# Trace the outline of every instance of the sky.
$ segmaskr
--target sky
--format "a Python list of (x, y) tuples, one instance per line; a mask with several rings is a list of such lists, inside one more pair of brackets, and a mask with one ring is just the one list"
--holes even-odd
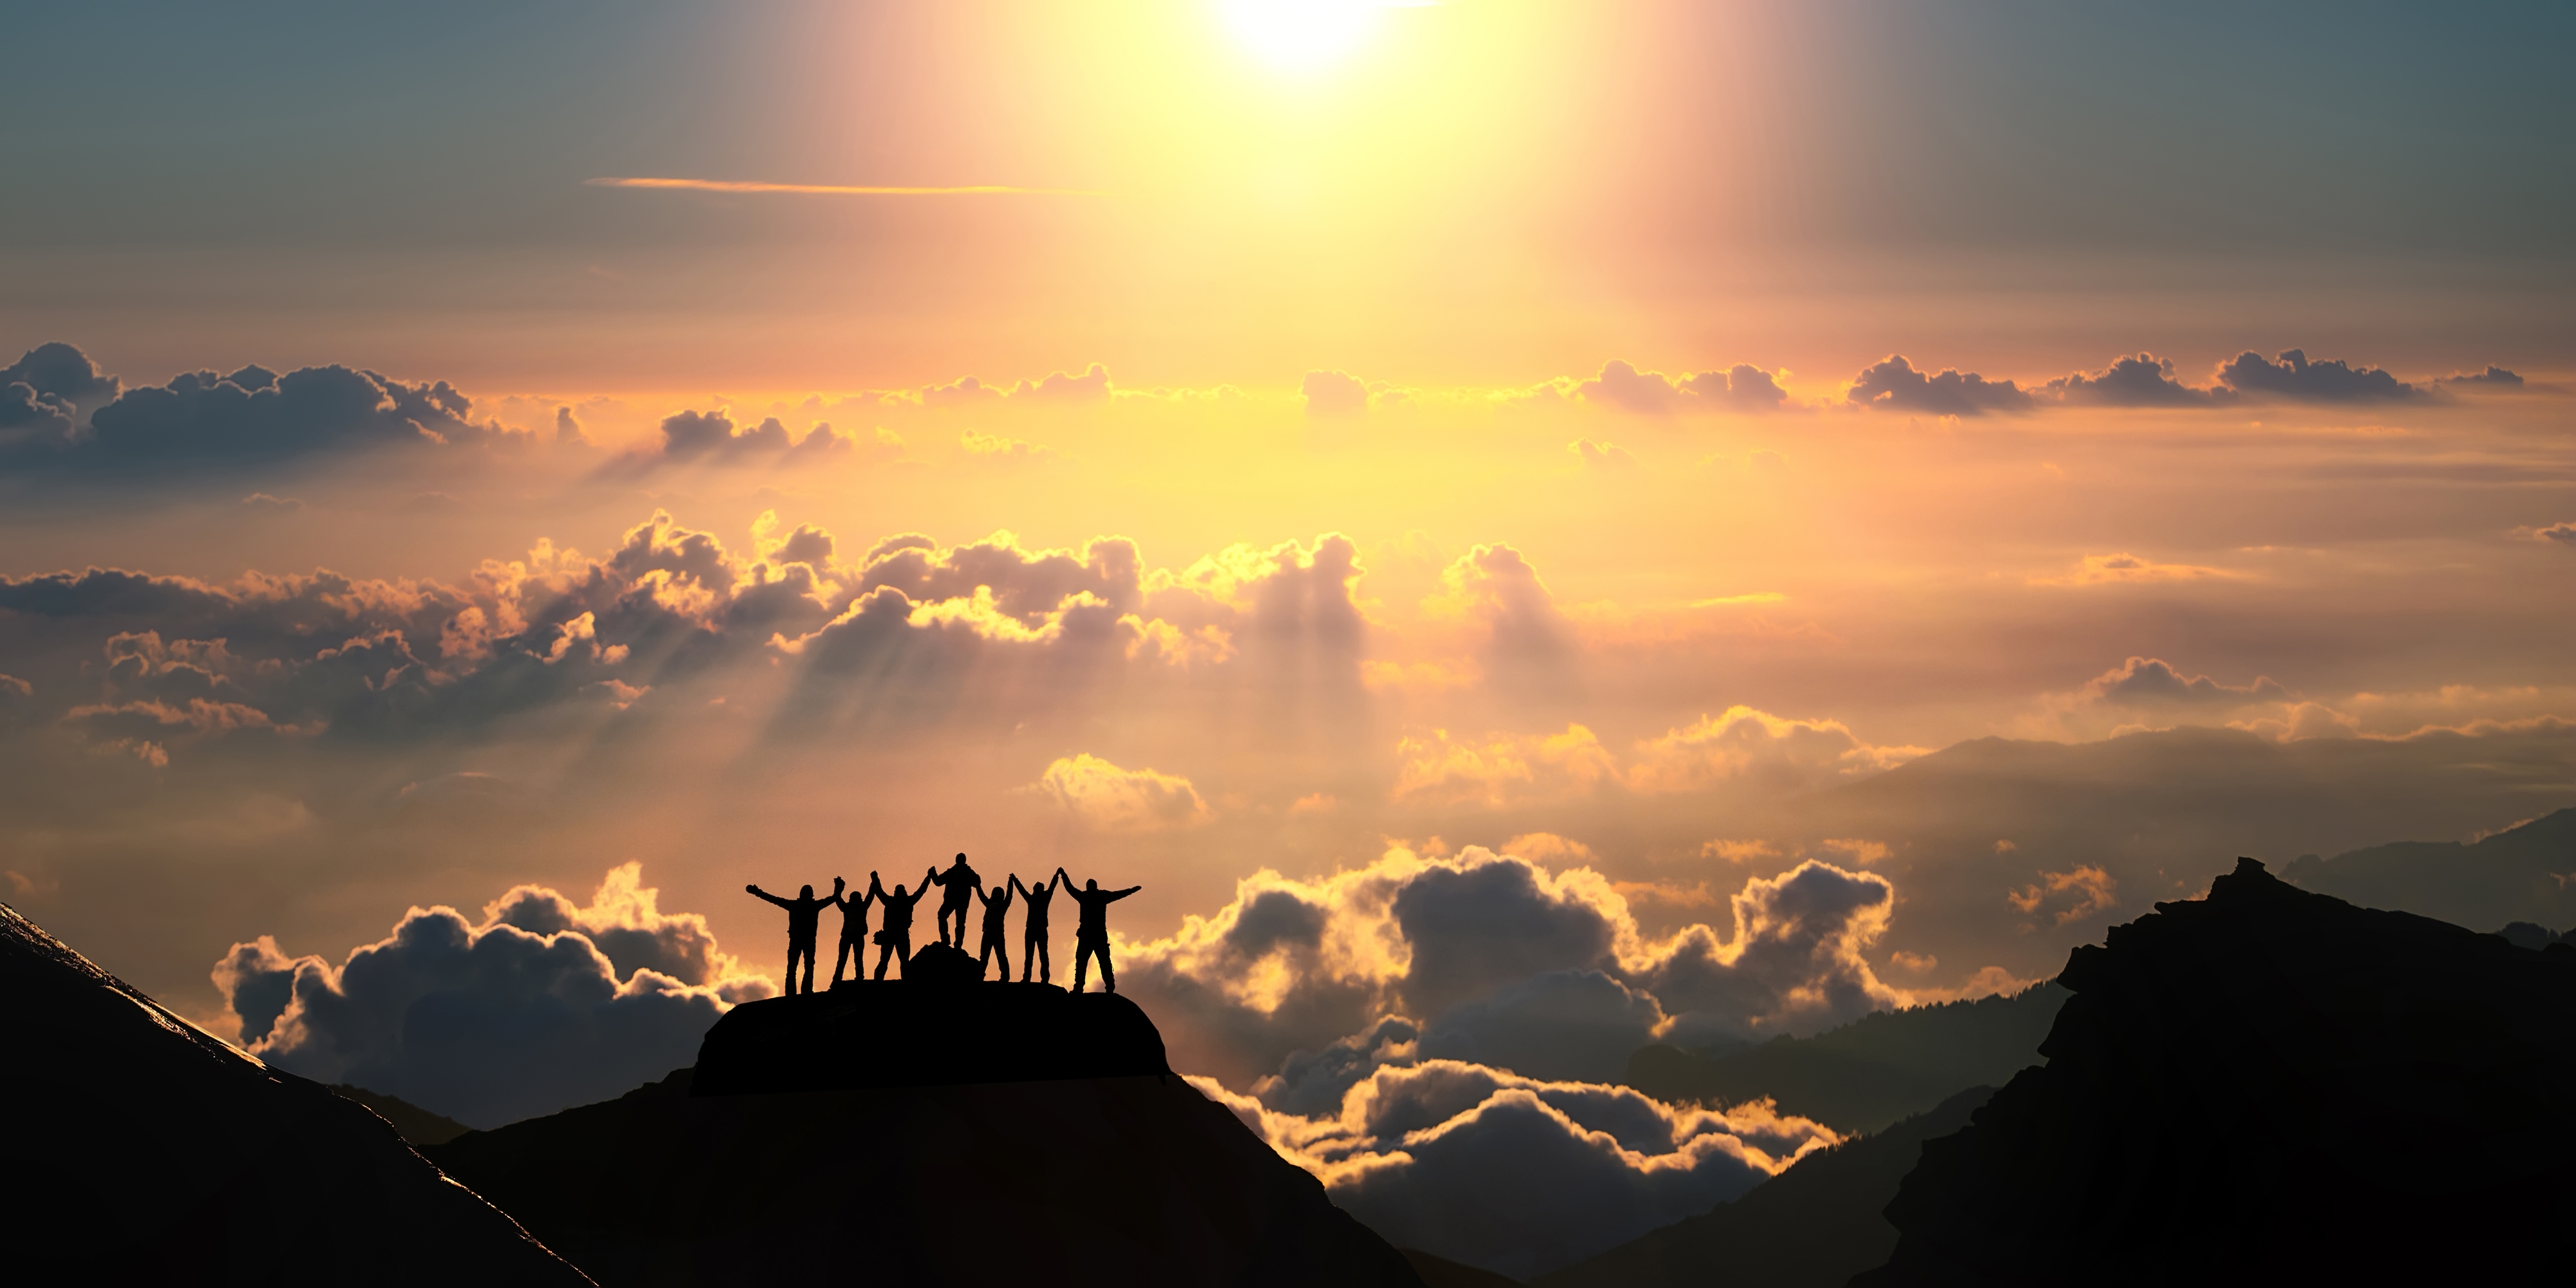
[[(1837, 1125), (1668, 1107), (1604, 1086), (1647, 1040), (1711, 1049), (2048, 979), (2075, 947), (2232, 867), (2408, 840), (2469, 841), (2576, 803), (2576, 442), (2576, 102), (2562, 68), (2576, 23), (2561, 6), (1542, 2), (706, 3), (85, 5), (17, 18), (0, 254), (0, 896), (126, 979), (268, 1059), (488, 1126), (618, 1093), (685, 1063), (716, 1014), (777, 990), (778, 915), (739, 888), (903, 880), (963, 849), (983, 872), (1143, 885), (1116, 913), (1120, 973), (1188, 1073), (1391, 1238), (1521, 1275), (1742, 1193)], [(2576, 926), (2562, 890), (2493, 913)], [(1509, 1201), (1475, 1188), (1509, 1158)]]

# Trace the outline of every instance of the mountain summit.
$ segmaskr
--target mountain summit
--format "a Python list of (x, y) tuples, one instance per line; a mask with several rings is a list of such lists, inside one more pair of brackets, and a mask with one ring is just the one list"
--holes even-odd
[(2247, 858), (2200, 900), (2168, 903), (2073, 954), (2059, 981), (2073, 992), (2041, 1050), (2050, 1063), (2021, 1072), (1955, 1136), (1930, 1141), (1886, 1213), (1901, 1235), (1888, 1265), (1852, 1280), (1856, 1287), (2374, 1281), (2539, 1282), (2567, 1272), (2576, 1236), (2576, 946), (2537, 951), (2412, 914), (2367, 910), (2284, 883)]

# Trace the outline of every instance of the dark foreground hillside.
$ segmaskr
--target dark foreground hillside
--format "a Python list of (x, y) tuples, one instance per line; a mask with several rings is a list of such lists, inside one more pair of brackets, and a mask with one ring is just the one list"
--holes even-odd
[(1856, 1273), (1884, 1263), (1899, 1237), (1881, 1213), (1919, 1159), (1926, 1141), (1959, 1131), (1993, 1090), (1979, 1086), (1954, 1095), (1929, 1112), (1908, 1118), (1888, 1129), (1809, 1156), (1734, 1201), (1533, 1281), (1538, 1288), (1693, 1288), (1715, 1283), (1734, 1288), (1840, 1288)]
[[(1141, 1013), (1118, 997), (968, 984), (949, 992), (895, 981), (740, 1006), (710, 1034), (699, 1065), (613, 1100), (458, 1138), (427, 1152), (453, 1175), (479, 1188), (604, 1285), (790, 1284), (1027, 1285), (1075, 1282), (1132, 1285), (1421, 1285), (1400, 1252), (1331, 1203), (1318, 1180), (1280, 1157), (1227, 1110), (1171, 1074), (1065, 1077), (1062, 1044), (1006, 1042), (998, 1019), (1062, 1012), (1055, 1022), (1129, 1036), (1149, 1047), (1133, 1059), (1117, 1037), (1087, 1059), (1161, 1065), (1161, 1042)], [(972, 1071), (928, 1040), (934, 1014), (959, 1031), (984, 1033), (982, 1065)], [(860, 1083), (816, 1089), (690, 1094), (701, 1070), (720, 1087)], [(818, 1053), (845, 1052), (870, 1031), (881, 1039), (860, 1061), (813, 1062)], [(920, 1077), (976, 1078), (960, 1085), (893, 1085), (909, 1067)], [(879, 1026), (909, 1016), (928, 1028)]]
[(1806, 1038), (1782, 1036), (1753, 1047), (1713, 1058), (1659, 1045), (1642, 1048), (1632, 1056), (1622, 1083), (1668, 1103), (1738, 1104), (1767, 1096), (1781, 1111), (1821, 1122), (1844, 1132), (1876, 1132), (1910, 1115), (1925, 1113), (1967, 1087), (2001, 1085), (2021, 1069), (2039, 1062), (2038, 1049), (2069, 992), (2051, 981), (2012, 994), (1871, 1014), (1844, 1026)]
[(1946, 1285), (2563, 1281), (2576, 1253), (2576, 947), (2531, 951), (2492, 936), (2407, 914), (2363, 909), (2282, 883), (2249, 859), (2200, 901), (2169, 903), (2072, 955), (2060, 981), (2074, 992), (2043, 1049), (2050, 1063), (2020, 1073), (1957, 1135), (1930, 1142), (1886, 1212), (1901, 1234), (1889, 1264), (1852, 1281), (1870, 1288)]
[(374, 1113), (318, 1084), (269, 1068), (193, 1027), (0, 904), (0, 1027), (10, 1041), (0, 1059), (0, 1105), (7, 1106), (5, 1248), (0, 1248), (0, 1275), (18, 1284), (583, 1284), (588, 1281), (490, 1205), (440, 1174)]

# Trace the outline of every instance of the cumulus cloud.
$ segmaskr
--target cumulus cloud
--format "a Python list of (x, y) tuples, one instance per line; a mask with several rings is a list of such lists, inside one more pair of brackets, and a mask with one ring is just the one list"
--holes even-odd
[(1839, 1143), (1831, 1129), (1754, 1104), (1723, 1111), (1667, 1106), (1622, 1087), (1534, 1078), (1461, 1061), (1431, 1060), (1374, 1069), (1351, 1085), (1329, 1115), (1300, 1117), (1200, 1078), (1193, 1084), (1228, 1107), (1284, 1156), (1319, 1175), (1335, 1202), (1394, 1242), (1517, 1277), (1552, 1270), (1738, 1196), (1810, 1152)]
[(1887, 932), (1895, 901), (1887, 879), (1808, 859), (1773, 877), (1750, 877), (1728, 901), (1733, 934), (1695, 923), (1658, 939), (1644, 934), (1616, 885), (1586, 865), (1558, 868), (1473, 846), (1445, 857), (1398, 846), (1365, 867), (1299, 881), (1265, 870), (1238, 881), (1234, 900), (1210, 916), (1188, 916), (1174, 936), (1119, 947), (1122, 990), (1132, 992), (1163, 1024), (1176, 1066), (1250, 1088), (1271, 1107), (1314, 1106), (1336, 1094), (1318, 1085), (1351, 1086), (1371, 1068), (1442, 1054), (1567, 1076), (1607, 1077), (1633, 1048), (1678, 1026), (1742, 1036), (1818, 1028), (1905, 999), (1876, 978), (1863, 954)]
[(1624, 781), (1634, 790), (1647, 793), (1692, 791), (1722, 780), (1755, 777), (1787, 784), (1809, 785), (1879, 772), (1928, 753), (1926, 748), (1872, 745), (1860, 739), (1839, 721), (1784, 718), (1739, 705), (1640, 743)]
[(2242, 686), (2227, 686), (2205, 675), (2187, 677), (2160, 659), (2131, 656), (2121, 665), (2094, 678), (2083, 687), (2082, 695), (2097, 701), (2126, 706), (2197, 705), (2229, 707), (2286, 700), (2289, 691), (2268, 677), (2258, 676), (2250, 683)]
[(1033, 787), (1074, 817), (1101, 830), (1135, 832), (1189, 825), (1205, 821), (1210, 813), (1190, 780), (1147, 768), (1128, 770), (1086, 753), (1052, 761)]
[(2525, 385), (2524, 378), (2512, 371), (2491, 364), (2480, 372), (2454, 375), (2442, 378), (2438, 383), (2456, 385), (2467, 385), (2501, 389), (2519, 389)]
[[(726, 410), (703, 411), (685, 410), (663, 419), (660, 424), (661, 442), (655, 449), (629, 452), (601, 467), (610, 475), (646, 472), (662, 465), (696, 462), (727, 463), (763, 462), (800, 466), (856, 453), (855, 441), (820, 421), (811, 426), (802, 438), (795, 438), (777, 417), (768, 417), (752, 426), (738, 426)], [(558, 409), (556, 436), (558, 442), (587, 442), (569, 408)]]
[(2201, 389), (2177, 380), (2173, 361), (2142, 352), (2134, 356), (2122, 356), (2098, 373), (2074, 373), (2043, 385), (2043, 390), (2069, 404), (2117, 407), (2193, 407), (2234, 400), (2234, 391), (2225, 388)]
[(1679, 377), (1639, 369), (1624, 360), (1611, 360), (1595, 376), (1577, 383), (1575, 392), (1585, 400), (1640, 414), (1659, 415), (1699, 408), (1751, 413), (1780, 410), (1788, 397), (1768, 371), (1746, 364)]
[(2086, 865), (2064, 872), (2042, 872), (2034, 883), (2008, 892), (2005, 899), (2016, 910), (2028, 917), (2048, 913), (2059, 926), (2105, 911), (2117, 905), (2117, 882), (2100, 867)]
[(1062, 402), (1088, 401), (1108, 398), (1114, 388), (1104, 364), (1092, 363), (1079, 375), (1058, 371), (1034, 380), (1024, 380), (1008, 386), (989, 385), (971, 374), (946, 384), (926, 386), (918, 390), (885, 395), (881, 401), (931, 406), (969, 406), (1009, 399)]
[(1560, 669), (1572, 659), (1577, 643), (1572, 625), (1555, 606), (1552, 595), (1533, 566), (1511, 545), (1477, 545), (1442, 572), (1443, 593), (1425, 606), (1439, 614), (1474, 616), (1487, 626), (1486, 662), (1508, 678), (1529, 678)]
[(1637, 466), (1636, 457), (1625, 449), (1605, 441), (1597, 444), (1588, 439), (1580, 439), (1567, 445), (1568, 452), (1574, 454), (1585, 466), (1598, 469), (1627, 469)]
[(1308, 371), (1301, 380), (1301, 392), (1308, 415), (1319, 417), (1343, 417), (1360, 415), (1368, 409), (1369, 388), (1356, 377), (1337, 370)]
[(2550, 525), (2536, 529), (2533, 534), (2536, 539), (2548, 542), (2576, 547), (2576, 521), (2569, 521)]
[(2421, 397), (2422, 393), (2384, 370), (2370, 367), (2353, 368), (2341, 360), (2310, 362), (2301, 349), (2281, 351), (2276, 361), (2268, 361), (2253, 351), (2244, 351), (2218, 369), (2217, 378), (2244, 395), (2314, 403), (2398, 402)]
[(227, 374), (205, 371), (179, 374), (164, 385), (123, 388), (71, 345), (49, 344), (32, 351), (0, 376), (0, 467), (19, 469), (158, 469), (218, 467), (284, 459), (337, 450), (389, 446), (479, 446), (527, 441), (529, 436), (472, 417), (472, 402), (445, 381), (413, 383), (335, 365), (279, 374), (254, 365)]
[(2028, 411), (2033, 405), (2032, 397), (2009, 380), (1989, 381), (1978, 374), (1946, 369), (1933, 376), (1917, 370), (1904, 355), (1893, 355), (1859, 373), (1845, 394), (1849, 403), (1888, 410), (1933, 415), (1976, 416), (1991, 411), (2011, 412)]
[(479, 925), (449, 907), (412, 908), (383, 940), (353, 949), (337, 967), (319, 956), (288, 957), (270, 937), (233, 945), (212, 976), (240, 1024), (240, 1043), (263, 1060), (318, 1081), (354, 1083), (484, 1128), (616, 1095), (692, 1061), (705, 1030), (733, 1003), (774, 993), (768, 979), (740, 973), (697, 915), (663, 915), (632, 864), (613, 871), (586, 908), (544, 887), (518, 886), (486, 909)]

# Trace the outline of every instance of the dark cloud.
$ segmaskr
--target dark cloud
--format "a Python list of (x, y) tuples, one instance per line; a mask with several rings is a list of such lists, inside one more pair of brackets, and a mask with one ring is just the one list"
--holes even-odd
[[(0, 384), (0, 422), (17, 420), (19, 432), (1, 439), (9, 449), (0, 466), (17, 469), (160, 470), (240, 465), (364, 447), (484, 446), (528, 440), (494, 422), (475, 423), (470, 401), (445, 381), (414, 384), (340, 366), (301, 369), (282, 376), (253, 365), (223, 376), (210, 371), (181, 374), (164, 385), (121, 390), (69, 345), (47, 345), (29, 353)], [(90, 399), (102, 400), (83, 422), (63, 424)]]
[(2421, 397), (2420, 391), (2376, 367), (2353, 368), (2340, 360), (2311, 363), (2301, 349), (2290, 349), (2279, 353), (2277, 363), (2248, 350), (2218, 368), (2217, 377), (2243, 395), (2316, 403), (2400, 402)]
[(2043, 389), (2069, 404), (2116, 407), (2193, 407), (2234, 400), (2233, 390), (2195, 388), (2175, 378), (2175, 363), (2143, 352), (2134, 356), (2123, 356), (2098, 373), (2074, 373), (2048, 383)]
[(2534, 534), (2537, 539), (2576, 547), (2576, 520), (2551, 525), (2537, 529)]
[[(643, 473), (665, 464), (708, 462), (728, 464), (758, 462), (803, 465), (855, 453), (855, 442), (826, 423), (815, 423), (801, 439), (795, 438), (777, 417), (768, 417), (749, 427), (738, 426), (727, 412), (685, 410), (661, 421), (662, 442), (658, 450), (629, 452), (601, 468), (609, 475)], [(576, 439), (580, 432), (568, 409), (559, 411), (557, 436), (560, 440), (568, 423)]]
[(1509, 1070), (1544, 1080), (1610, 1082), (1619, 1077), (1632, 1053), (1651, 1042), (1666, 1019), (1656, 999), (1597, 970), (1561, 970), (1541, 973), (1483, 999), (1461, 1003), (1429, 1022), (1420, 1037), (1419, 1053), (1424, 1059), (1449, 1059)]
[(2525, 384), (2524, 378), (2513, 371), (2489, 364), (2482, 372), (2467, 374), (2458, 374), (2440, 379), (2439, 384), (2472, 385), (2493, 388), (2522, 388)]
[(588, 909), (540, 886), (513, 889), (476, 924), (450, 908), (412, 909), (383, 941), (355, 948), (337, 967), (318, 956), (288, 958), (270, 938), (236, 944), (215, 967), (214, 977), (239, 1021), (242, 1045), (268, 1062), (319, 1081), (360, 1085), (483, 1128), (614, 1096), (692, 1061), (702, 1035), (732, 1002), (770, 995), (769, 980), (739, 973), (695, 915), (661, 916), (633, 864), (613, 872)]
[(1364, 413), (1368, 406), (1368, 387), (1357, 378), (1337, 370), (1308, 371), (1301, 380), (1301, 391), (1308, 415), (1322, 417), (1354, 416)]
[(1979, 374), (1946, 369), (1933, 376), (1917, 371), (1903, 355), (1893, 355), (1858, 374), (1845, 396), (1851, 403), (1897, 411), (1934, 415), (1975, 416), (1991, 411), (2013, 412), (2026, 411), (2032, 407), (2032, 397), (2011, 381), (1989, 382)]
[(2092, 679), (2084, 688), (2085, 694), (2097, 700), (2126, 706), (2185, 705), (2239, 706), (2252, 703), (2285, 701), (2291, 696), (2286, 688), (2267, 677), (2259, 676), (2244, 686), (2226, 686), (2205, 675), (2187, 677), (2160, 659), (2132, 656), (2120, 666)]
[(1482, 620), (1488, 628), (1487, 659), (1503, 676), (1529, 680), (1568, 666), (1578, 649), (1574, 626), (1561, 614), (1535, 568), (1513, 546), (1497, 544), (1475, 546), (1444, 570), (1443, 579), (1450, 603)]
[(558, 445), (577, 446), (590, 446), (590, 441), (569, 405), (556, 408), (554, 424), (554, 440)]

